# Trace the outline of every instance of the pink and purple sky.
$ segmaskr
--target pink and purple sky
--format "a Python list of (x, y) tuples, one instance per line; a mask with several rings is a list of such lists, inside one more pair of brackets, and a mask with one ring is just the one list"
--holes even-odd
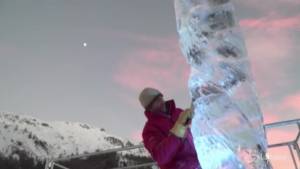
[[(31, 0), (16, 1), (6, 0), (0, 0), (0, 18), (1, 22), (0, 37), (0, 74), (1, 80), (0, 111), (31, 115), (46, 120), (78, 121), (105, 128), (111, 133), (137, 141), (141, 140), (140, 134), (146, 119), (137, 98), (140, 91), (147, 86), (158, 88), (163, 92), (166, 99), (174, 99), (179, 107), (186, 108), (190, 103), (187, 86), (189, 68), (179, 49), (177, 37), (173, 3), (173, 0), (87, 0), (83, 1), (77, 0), (43, 0), (39, 1)], [(300, 118), (300, 47), (300, 0), (235, 0), (236, 10), (245, 38), (254, 76), (259, 94), (259, 101), (265, 117), (265, 123)], [(289, 129), (277, 129), (272, 131), (269, 137), (271, 141), (284, 137), (291, 137), (296, 134)], [(287, 169), (286, 159), (281, 156), (276, 156), (276, 169)], [(286, 151), (282, 149), (271, 150), (273, 154)]]

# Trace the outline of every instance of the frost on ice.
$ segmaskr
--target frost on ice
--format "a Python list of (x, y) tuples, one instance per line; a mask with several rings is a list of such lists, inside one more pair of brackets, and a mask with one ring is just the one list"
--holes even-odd
[(175, 0), (175, 5), (177, 28), (181, 49), (191, 67), (191, 72), (188, 84), (190, 97), (192, 98), (194, 110), (194, 115), (191, 128), (199, 161), (203, 169), (270, 169), (271, 167), (266, 159), (267, 144), (265, 132), (263, 126), (263, 117), (258, 103), (254, 80), (251, 74), (250, 66), (243, 38), (238, 23), (235, 19), (233, 5), (229, 0)]

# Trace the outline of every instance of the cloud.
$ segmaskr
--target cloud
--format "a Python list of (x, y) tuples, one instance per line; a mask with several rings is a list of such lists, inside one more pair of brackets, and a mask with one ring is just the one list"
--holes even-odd
[(300, 118), (300, 91), (293, 94), (288, 94), (280, 100), (276, 101), (272, 101), (270, 100), (268, 104), (264, 104), (262, 107), (262, 110), (264, 114), (265, 119), (264, 120), (265, 122), (263, 123), (269, 123), (287, 120), (297, 119)]
[(290, 95), (284, 98), (280, 106), (281, 108), (281, 110), (285, 111), (289, 111), (298, 112), (299, 117), (300, 119), (300, 90), (299, 92), (294, 94), (295, 95)]
[(252, 9), (252, 11), (258, 11), (261, 13), (280, 12), (286, 9), (289, 9), (297, 7), (299, 4), (300, 6), (300, 1), (298, 0), (264, 0), (262, 4), (261, 2), (263, 1), (256, 0), (252, 0), (244, 1), (236, 0), (236, 2), (237, 6), (244, 7), (249, 8), (247, 9)]
[(249, 58), (251, 63), (252, 71), (259, 93), (263, 97), (270, 97), (282, 92), (280, 89), (286, 88), (292, 83), (292, 79), (288, 76), (286, 67), (292, 58), (293, 57), (292, 50), (293, 42), (290, 36), (285, 32), (278, 32), (258, 30), (251, 30), (246, 33), (246, 43), (247, 45)]
[(292, 60), (296, 59), (297, 53), (295, 49), (297, 48), (297, 44), (294, 39), (294, 31), (300, 30), (300, 15), (295, 16), (291, 17), (278, 17), (278, 15), (269, 15), (271, 16), (254, 19), (245, 19), (240, 21), (241, 26), (244, 32), (250, 61), (251, 61), (253, 75), (256, 82), (260, 97), (272, 97), (281, 93), (282, 93), (289, 88), (292, 83), (293, 86), (296, 80), (289, 75), (288, 70), (290, 64)]
[(292, 29), (299, 30), (300, 28), (300, 14), (299, 16), (295, 16), (282, 18), (278, 18), (266, 17), (255, 19), (244, 19), (240, 21), (241, 26), (249, 29), (263, 29), (267, 31), (274, 30), (283, 30)]
[[(130, 90), (135, 91), (139, 91), (146, 87), (152, 87), (157, 88), (163, 91), (173, 93), (184, 89), (186, 85), (188, 77), (189, 71), (189, 67), (181, 53), (179, 49), (178, 42), (172, 39), (160, 41), (159, 39), (155, 39), (151, 38), (151, 39), (142, 40), (142, 42), (151, 43), (156, 43), (152, 47), (144, 48), (140, 48), (133, 52), (126, 55), (121, 59), (113, 76), (115, 82), (120, 85)], [(140, 38), (143, 39), (144, 37)]]
[(271, 104), (269, 110), (273, 112), (274, 114), (278, 114), (281, 118), (281, 121), (284, 120), (299, 119), (300, 117), (300, 91), (298, 92), (293, 93), (295, 94), (288, 94), (276, 103), (272, 103), (274, 104), (272, 106)]
[(277, 115), (273, 113), (269, 112), (267, 111), (269, 110), (267, 110), (263, 108), (262, 107), (262, 111), (264, 115), (264, 124), (267, 124), (280, 121), (280, 117)]

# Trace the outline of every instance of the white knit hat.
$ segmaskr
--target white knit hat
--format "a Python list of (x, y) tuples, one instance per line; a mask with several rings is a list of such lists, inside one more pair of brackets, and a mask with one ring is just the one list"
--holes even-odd
[(142, 106), (146, 109), (153, 100), (154, 99), (159, 95), (163, 95), (162, 94), (159, 90), (153, 88), (147, 87), (148, 88), (144, 88), (140, 94), (139, 96), (139, 100)]

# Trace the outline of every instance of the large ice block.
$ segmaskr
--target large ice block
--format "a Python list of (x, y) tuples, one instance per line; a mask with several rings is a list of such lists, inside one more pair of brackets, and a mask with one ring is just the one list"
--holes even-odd
[(181, 49), (187, 61), (191, 67), (191, 72), (188, 84), (190, 97), (192, 98), (194, 113), (191, 128), (199, 161), (203, 169), (269, 169), (271, 167), (265, 157), (267, 149), (267, 144), (265, 132), (263, 126), (263, 117), (258, 102), (255, 84), (251, 72), (244, 41), (237, 21), (234, 14), (233, 4), (228, 0), (175, 0), (175, 7), (177, 27)]

